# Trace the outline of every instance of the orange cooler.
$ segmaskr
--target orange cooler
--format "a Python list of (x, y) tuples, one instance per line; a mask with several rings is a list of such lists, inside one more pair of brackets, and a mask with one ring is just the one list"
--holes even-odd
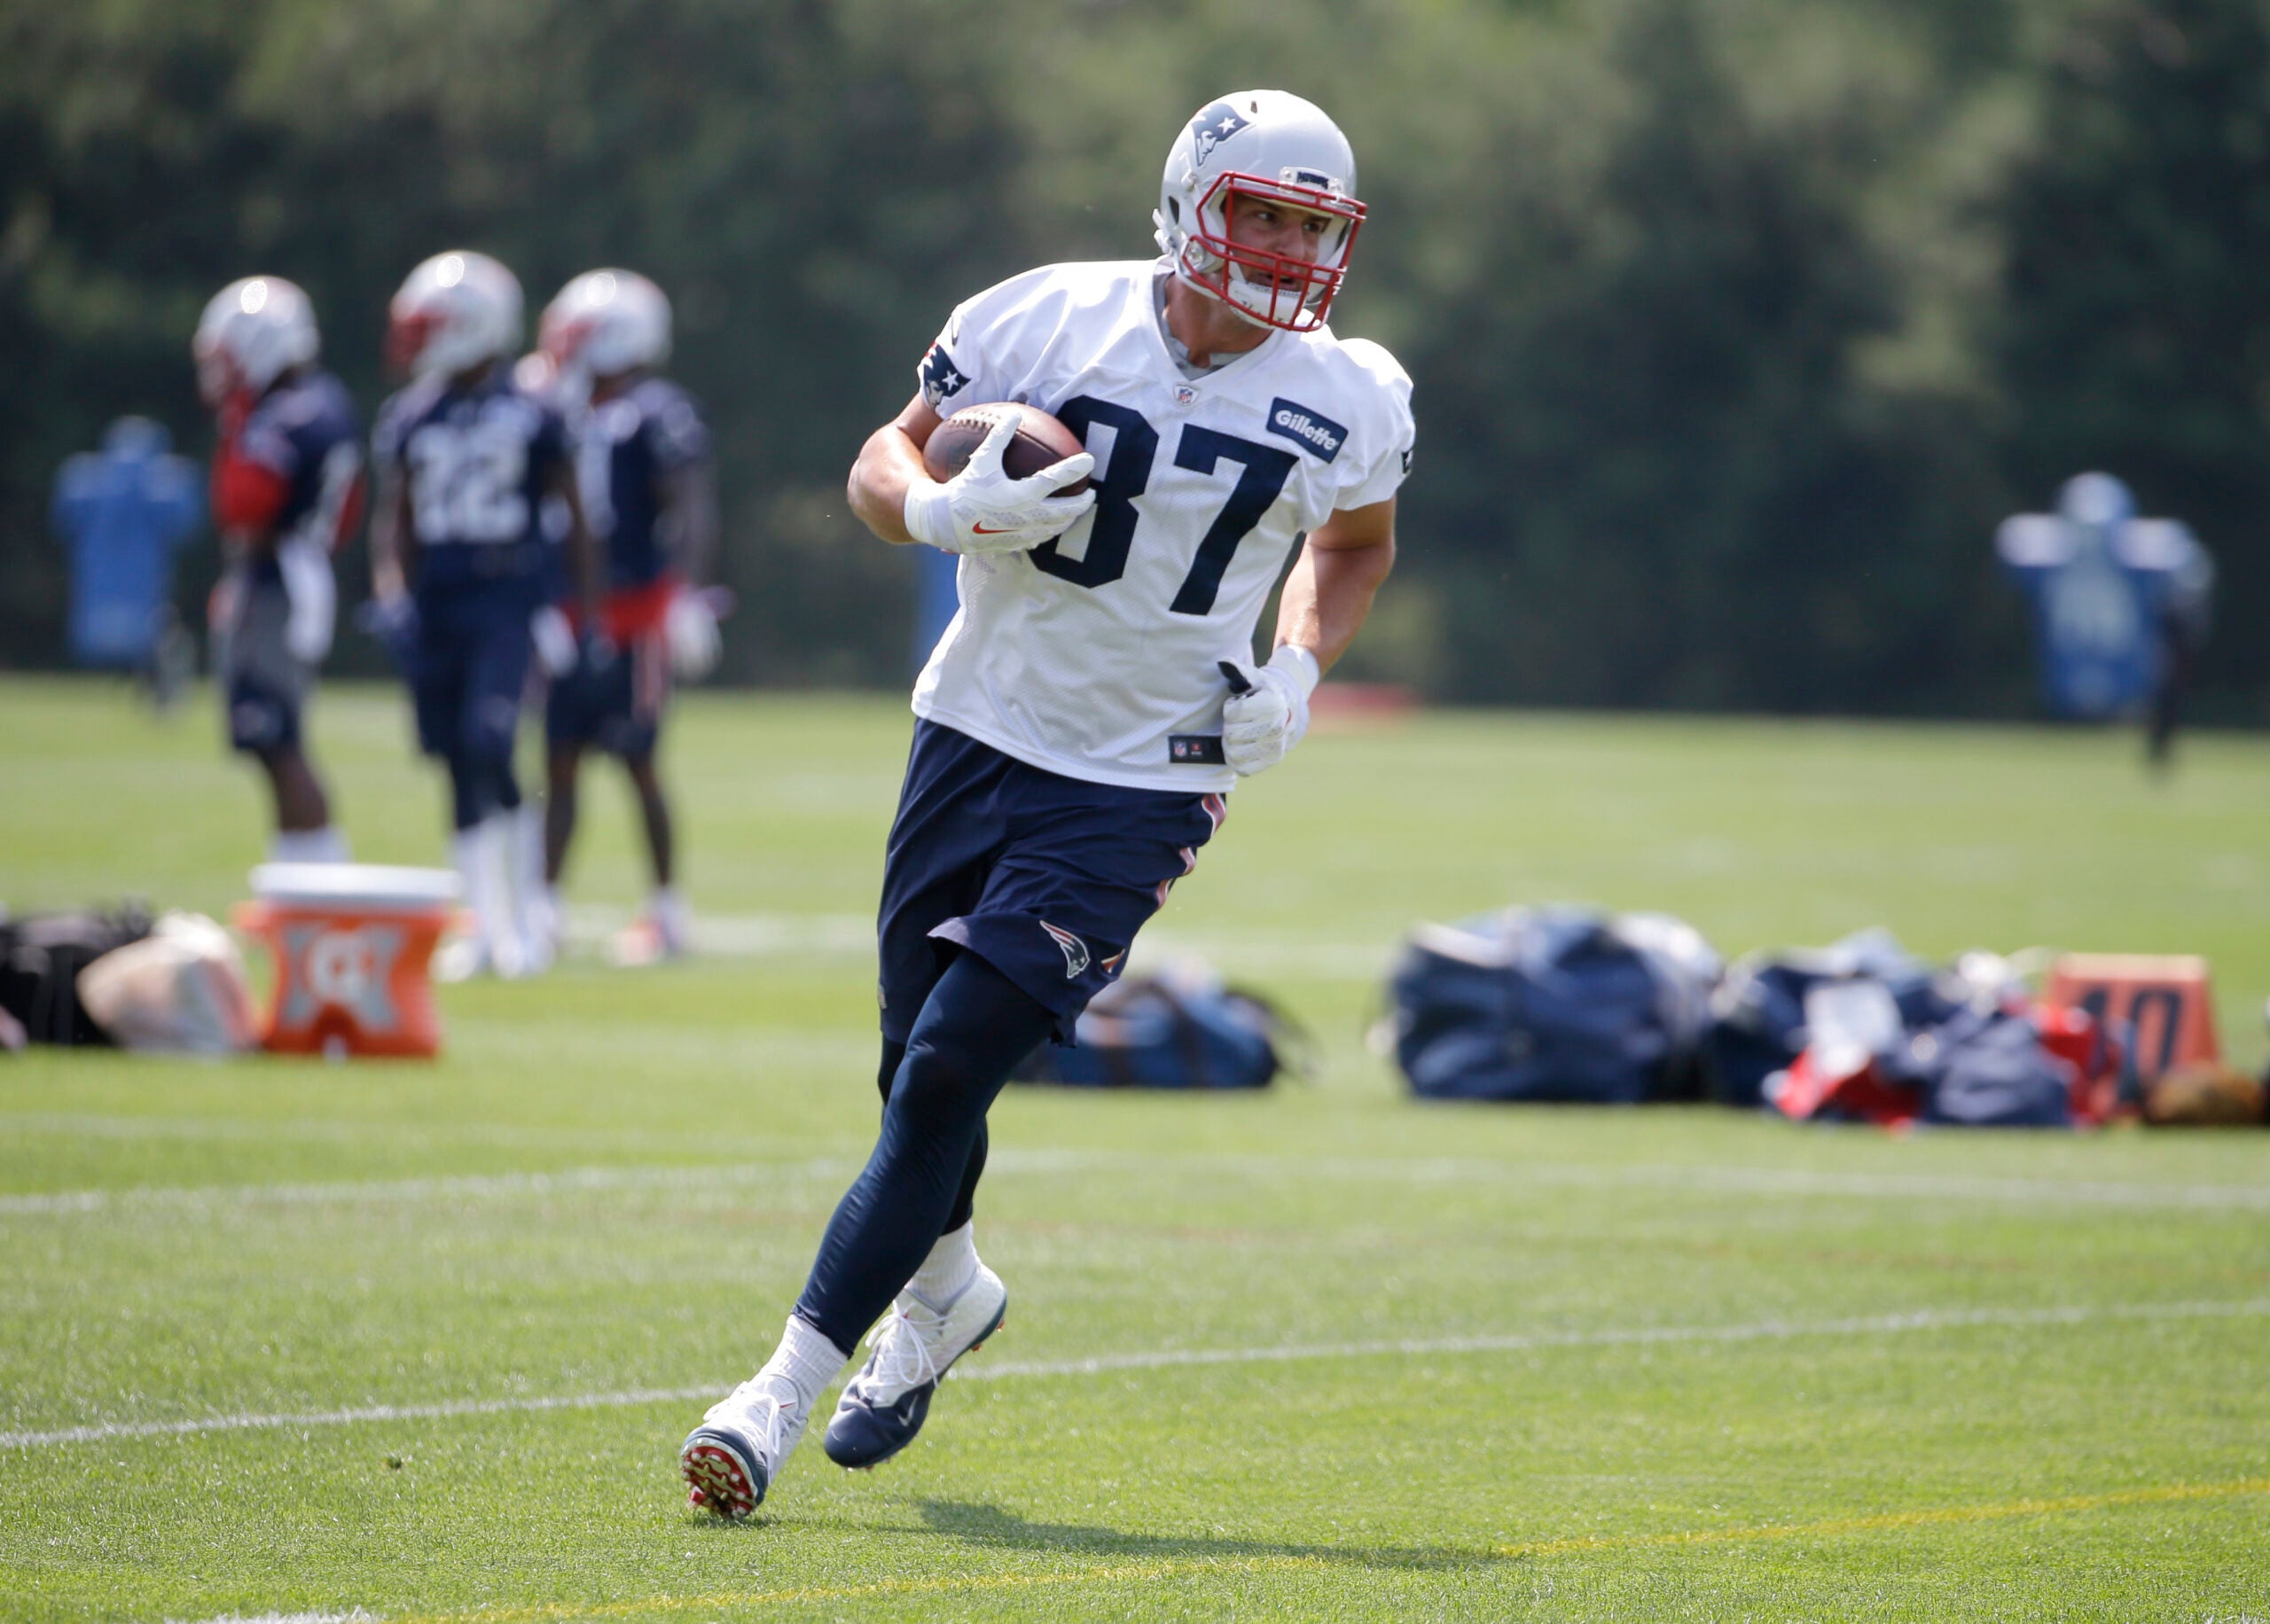
[(450, 871), (348, 863), (273, 863), (254, 869), (250, 879), (255, 900), (238, 907), (235, 922), (266, 945), (275, 964), (275, 985), (262, 1041), (271, 1052), (429, 1058), (439, 1051), (440, 1034), (429, 973), (431, 954), (450, 920), (459, 883)]

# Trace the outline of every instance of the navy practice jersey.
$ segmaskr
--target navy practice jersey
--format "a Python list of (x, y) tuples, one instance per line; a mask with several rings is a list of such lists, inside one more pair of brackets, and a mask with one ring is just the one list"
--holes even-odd
[[(279, 546), (303, 540), (315, 542), (325, 555), (338, 549), (359, 515), (359, 478), (363, 464), (360, 420), (348, 392), (331, 372), (311, 370), (278, 384), (251, 407), (233, 437), (222, 447), (216, 462), (224, 480), (231, 461), (259, 469), (281, 484), (281, 504), (270, 520)], [(262, 552), (248, 560), (255, 575), (278, 577), (278, 566), (274, 552)]]
[(663, 575), (670, 566), (656, 534), (662, 478), (708, 455), (710, 440), (698, 406), (685, 391), (666, 379), (648, 377), (622, 394), (591, 407), (578, 426), (578, 458), (581, 494), (591, 529), (607, 551), (608, 584), (616, 589), (644, 587)]
[(408, 483), (411, 521), (418, 546), (412, 591), (420, 597), (483, 589), (495, 583), (518, 583), (534, 597), (544, 573), (543, 494), (549, 477), (572, 455), (564, 422), (557, 410), (521, 390), (503, 369), (469, 389), (452, 389), (444, 379), (424, 380), (399, 393), (383, 406), (372, 441), (378, 464)]

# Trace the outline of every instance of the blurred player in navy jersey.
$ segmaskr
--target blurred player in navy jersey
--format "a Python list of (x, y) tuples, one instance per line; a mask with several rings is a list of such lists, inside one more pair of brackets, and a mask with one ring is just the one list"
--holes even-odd
[[(549, 753), (545, 867), (550, 915), (559, 917), (557, 893), (575, 827), (580, 764), (585, 750), (595, 749), (622, 760), (638, 796), (654, 888), (645, 913), (614, 946), (618, 963), (643, 964), (683, 953), (687, 944), (687, 910), (676, 885), (674, 821), (655, 765), (659, 734), (672, 675), (696, 680), (714, 666), (720, 650), (716, 620), (705, 597), (692, 589), (709, 567), (718, 530), (715, 472), (707, 427), (693, 398), (657, 372), (671, 353), (671, 311), (666, 297), (650, 279), (627, 270), (599, 269), (572, 279), (546, 308), (540, 327), (541, 348), (560, 396), (583, 402), (575, 419), (582, 505), (606, 560), (605, 634), (614, 657), (597, 667), (580, 658), (552, 674), (545, 728)], [(575, 646), (554, 632), (547, 638), (567, 652)]]
[[(372, 534), (376, 619), (411, 688), (420, 749), (446, 763), (451, 792), (455, 858), (476, 928), (440, 968), (445, 976), (529, 974), (550, 963), (552, 934), (543, 914), (542, 812), (523, 800), (513, 769), (513, 743), (533, 652), (532, 621), (546, 597), (543, 507), (555, 498), (567, 512), (566, 555), (591, 627), (597, 629), (597, 558), (575, 485), (572, 444), (559, 410), (515, 384), (507, 359), (522, 334), (521, 288), (507, 269), (480, 253), (452, 251), (432, 257), (411, 272), (390, 304), (389, 361), (412, 380), (382, 407), (372, 440), (379, 487)], [(609, 658), (601, 632), (591, 630), (585, 657), (598, 664)]]
[[(973, 1210), (987, 1154), (986, 1112), (1014, 1066), (1041, 1042), (1067, 1038), (1083, 1006), (1122, 972), (1132, 940), (1222, 824), (1233, 785), (1278, 763), (1305, 735), (1311, 691), (1359, 629), (1394, 559), (1396, 498), (1413, 449), (1410, 379), (1384, 348), (1325, 325), (1363, 215), (1350, 144), (1324, 112), (1295, 95), (1256, 90), (1222, 98), (1175, 131), (1161, 179), (1156, 259), (1046, 265), (976, 293), (955, 308), (917, 369), (917, 394), (867, 440), (849, 477), (850, 506), (879, 538), (957, 554), (960, 608), (915, 685), (915, 733), (886, 857), (879, 926), (883, 1127), (868, 1163), (834, 1212), (779, 1345), (757, 1373), (710, 1409), (680, 1448), (692, 1503), (732, 1517), (761, 1504), (863, 1332), (873, 1351), (839, 1395), (822, 1448), (841, 1466), (876, 1465), (916, 1439), (944, 1374), (1004, 1323), (1008, 1291), (975, 1249)], [(1028, 404), (1055, 415), (1087, 448), (1024, 478), (1003, 467), (1019, 414), (1006, 411), (959, 472), (942, 483), (928, 476), (924, 447), (949, 414), (994, 402)], [(1257, 619), (1288, 558), (1272, 657), (1253, 660)], [(708, 1334), (738, 1338), (752, 1305), (732, 1297)]]
[(209, 609), (231, 746), (259, 761), (272, 790), (275, 830), (270, 854), (277, 861), (345, 861), (349, 855), (303, 738), (304, 712), (317, 670), (332, 644), (337, 603), (332, 556), (360, 520), (364, 486), (360, 423), (348, 394), (333, 375), (317, 367), (320, 337), (309, 301), (301, 288), (278, 277), (256, 276), (232, 283), (207, 303), (192, 341), (200, 394), (215, 416), (218, 433), (210, 490), (213, 518), (226, 554), (226, 569)]

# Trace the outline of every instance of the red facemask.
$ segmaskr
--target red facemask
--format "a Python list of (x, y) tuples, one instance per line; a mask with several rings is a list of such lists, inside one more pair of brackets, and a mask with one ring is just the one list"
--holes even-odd
[(430, 312), (412, 312), (394, 316), (390, 321), (387, 342), (386, 355), (387, 368), (398, 377), (411, 377), (417, 360), (442, 324), (442, 316)]
[[(1245, 173), (1227, 172), (1217, 178), (1199, 202), (1190, 239), (1216, 262), (1203, 271), (1189, 265), (1186, 248), (1183, 273), (1254, 320), (1273, 328), (1305, 333), (1322, 326), (1344, 278), (1354, 240), (1367, 210), (1360, 201), (1322, 187), (1269, 180)], [(1323, 256), (1317, 262), (1238, 244), (1208, 229), (1212, 210), (1218, 204), (1225, 230), (1241, 198), (1280, 204), (1342, 220), (1336, 244), (1327, 235)], [(1260, 293), (1266, 301), (1263, 309), (1232, 293), (1233, 277), (1250, 293)]]

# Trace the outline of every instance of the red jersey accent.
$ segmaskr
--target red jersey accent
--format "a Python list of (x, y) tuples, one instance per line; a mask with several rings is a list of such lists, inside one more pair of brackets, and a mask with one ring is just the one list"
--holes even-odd
[[(638, 637), (661, 633), (672, 600), (684, 587), (675, 576), (665, 575), (639, 586), (610, 589), (602, 604), (601, 617), (607, 637), (624, 647)], [(562, 605), (572, 624), (582, 630), (582, 605), (571, 600)]]
[(215, 525), (224, 531), (243, 530), (264, 532), (272, 527), (291, 496), (290, 480), (271, 468), (238, 455), (233, 445), (225, 443), (216, 454), (211, 488), (211, 506)]

